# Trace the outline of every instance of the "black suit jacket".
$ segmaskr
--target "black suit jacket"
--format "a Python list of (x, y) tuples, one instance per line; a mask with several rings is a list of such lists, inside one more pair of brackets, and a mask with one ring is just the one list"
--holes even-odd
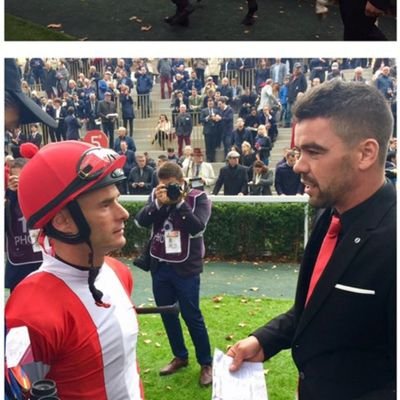
[[(203, 134), (206, 135), (214, 135), (217, 124), (216, 122), (209, 118), (210, 114), (210, 112), (209, 108), (204, 108), (201, 110), (200, 117), (200, 122), (202, 123), (203, 127)], [(217, 110), (214, 108), (212, 108), (212, 114), (215, 115), (217, 114)]]
[(387, 183), (369, 200), (367, 209), (356, 217), (348, 227), (337, 246), (306, 307), (304, 305), (313, 268), (320, 247), (330, 221), (330, 209), (324, 212), (315, 227), (306, 248), (299, 275), (295, 303), (292, 309), (274, 319), (253, 333), (261, 343), (265, 356), (269, 358), (284, 348), (291, 348), (294, 361), (299, 371), (299, 400), (352, 400), (356, 399), (391, 400), (396, 398), (394, 392), (396, 372), (396, 195), (393, 186)]

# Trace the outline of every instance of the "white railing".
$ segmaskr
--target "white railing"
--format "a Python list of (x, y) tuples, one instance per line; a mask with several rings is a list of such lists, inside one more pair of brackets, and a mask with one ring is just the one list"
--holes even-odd
[[(307, 243), (309, 235), (309, 206), (308, 201), (309, 197), (306, 195), (300, 195), (288, 196), (284, 195), (280, 196), (251, 196), (253, 195), (240, 196), (208, 195), (213, 203), (248, 203), (252, 204), (259, 203), (304, 203), (304, 249)], [(146, 195), (121, 195), (119, 199), (123, 202), (146, 202), (150, 196)]]

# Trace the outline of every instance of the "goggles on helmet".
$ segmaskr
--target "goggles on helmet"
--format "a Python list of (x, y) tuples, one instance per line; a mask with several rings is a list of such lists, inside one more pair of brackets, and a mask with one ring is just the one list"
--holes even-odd
[[(31, 216), (28, 220), (28, 227), (35, 227), (35, 225), (53, 210), (57, 208), (61, 204), (67, 205), (66, 200), (72, 200), (79, 195), (88, 191), (97, 189), (117, 182), (126, 179), (122, 167), (123, 163), (120, 159), (125, 160), (125, 157), (120, 155), (111, 149), (96, 147), (92, 147), (85, 151), (80, 158), (76, 167), (76, 176), (71, 183), (45, 205)], [(115, 169), (111, 168), (115, 165)]]

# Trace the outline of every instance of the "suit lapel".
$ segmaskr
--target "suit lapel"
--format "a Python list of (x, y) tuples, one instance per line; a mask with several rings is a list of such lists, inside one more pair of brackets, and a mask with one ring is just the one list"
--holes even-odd
[[(382, 189), (380, 194), (374, 200), (375, 205), (371, 204), (371, 212), (367, 215), (363, 215), (353, 224), (345, 235), (340, 241), (315, 288), (307, 306), (304, 310), (301, 315), (296, 333), (296, 336), (300, 334), (310, 322), (321, 307), (324, 302), (347, 269), (352, 265), (352, 262), (356, 256), (367, 243), (369, 238), (381, 220), (391, 207), (395, 204), (396, 198), (390, 194), (394, 192), (391, 184), (387, 184)], [(305, 282), (309, 282), (311, 275), (310, 268), (308, 269), (310, 275), (307, 279), (304, 275), (302, 282), (302, 291), (296, 295), (296, 302), (300, 300), (304, 303), (308, 286)], [(318, 232), (321, 233), (321, 228)]]

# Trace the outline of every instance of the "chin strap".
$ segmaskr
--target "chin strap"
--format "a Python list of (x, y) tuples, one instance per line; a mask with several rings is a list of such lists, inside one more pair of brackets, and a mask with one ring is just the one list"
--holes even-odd
[(103, 295), (102, 291), (101, 291), (95, 287), (95, 280), (99, 272), (99, 267), (95, 267), (93, 261), (94, 257), (92, 245), (90, 239), (90, 234), (91, 232), (90, 227), (77, 201), (73, 200), (66, 206), (70, 213), (78, 229), (78, 234), (67, 234), (58, 230), (50, 223), (45, 226), (45, 233), (52, 237), (65, 243), (72, 244), (86, 243), (90, 249), (88, 258), (89, 270), (88, 281), (89, 289), (94, 299), (97, 306), (108, 308), (110, 304), (105, 303), (101, 300)]

